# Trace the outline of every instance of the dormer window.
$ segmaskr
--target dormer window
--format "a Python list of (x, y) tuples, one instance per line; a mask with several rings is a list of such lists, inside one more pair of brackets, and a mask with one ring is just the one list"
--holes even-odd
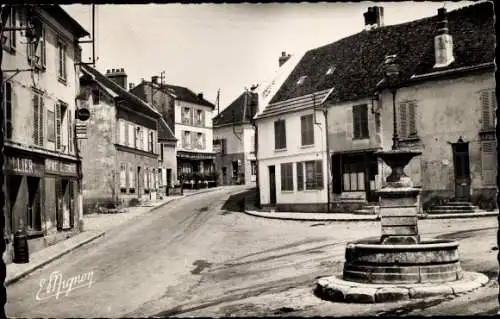
[(297, 82), (297, 85), (301, 85), (304, 84), (304, 83), (307, 78), (307, 76), (301, 76)]
[(335, 72), (336, 67), (333, 65), (329, 67), (326, 73), (326, 75), (330, 75), (333, 74), (334, 70)]

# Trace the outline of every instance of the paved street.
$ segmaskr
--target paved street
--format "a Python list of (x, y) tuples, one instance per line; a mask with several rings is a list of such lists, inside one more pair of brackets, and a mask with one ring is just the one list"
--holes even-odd
[[(330, 275), (341, 270), (346, 242), (358, 238), (379, 235), (380, 225), (376, 222), (304, 222), (264, 219), (236, 212), (240, 207), (233, 195), (245, 189), (241, 185), (177, 200), (160, 209), (131, 220), (110, 231), (102, 238), (67, 255), (8, 287), (7, 315), (18, 317), (86, 317), (161, 316), (238, 316), (289, 315), (298, 316), (405, 315), (453, 315), (496, 312), (498, 308), (496, 280), (475, 292), (458, 297), (374, 305), (340, 304), (320, 300), (311, 293), (315, 278)], [(453, 238), (460, 241), (460, 251), (463, 269), (482, 272), (495, 279), (497, 275), (497, 217), (484, 217), (471, 219), (425, 220), (419, 221), (419, 229), (424, 238), (433, 237)], [(67, 295), (63, 294), (42, 300), (36, 298), (42, 279), (48, 280), (54, 271), (61, 272), (63, 279), (93, 271), (92, 286), (72, 290)]]

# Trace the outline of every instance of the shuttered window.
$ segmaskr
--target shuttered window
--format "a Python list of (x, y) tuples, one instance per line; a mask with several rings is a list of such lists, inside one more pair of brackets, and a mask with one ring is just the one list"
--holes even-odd
[(60, 80), (66, 81), (67, 77), (66, 66), (66, 45), (61, 41), (63, 40), (59, 40), (57, 41), (58, 59), (58, 76)]
[(304, 190), (304, 172), (303, 163), (299, 162), (297, 164), (297, 187), (298, 191)]
[(148, 141), (149, 139), (149, 134), (148, 130), (144, 128), (141, 132), (142, 134), (143, 142), (142, 146), (142, 150), (147, 151), (149, 147)]
[(43, 132), (44, 124), (43, 126), (44, 120), (44, 100), (42, 95), (34, 91), (33, 102), (34, 110), (33, 119), (33, 143), (39, 146), (43, 146), (44, 136)]
[(135, 173), (133, 168), (130, 164), (129, 169), (129, 193), (135, 193), (135, 187), (136, 183), (135, 178)]
[(129, 128), (128, 123), (124, 122), (122, 128), (124, 132), (124, 139), (122, 143), (122, 145), (128, 145), (129, 139)]
[(496, 151), (496, 145), (495, 141), (484, 141), (481, 146), (482, 150), (481, 155), (482, 159), (482, 177), (484, 185), (495, 185), (496, 183), (497, 170)]
[(399, 105), (399, 137), (404, 138), (415, 137), (417, 136), (416, 117), (416, 101), (407, 101)]
[(482, 129), (494, 129), (495, 125), (495, 119), (496, 99), (495, 90), (485, 90), (480, 93), (480, 101), (482, 113)]
[(293, 163), (282, 163), (281, 166), (281, 190), (284, 191), (293, 191)]
[(67, 104), (63, 103), (64, 102), (60, 102), (56, 104), (56, 120), (55, 118), (56, 124), (56, 149), (58, 150), (62, 150), (63, 148), (63, 124), (67, 109)]
[(13, 103), (13, 99), (12, 86), (10, 82), (6, 82), (5, 84), (6, 106), (6, 138), (10, 139), (12, 136), (13, 124), (12, 117)]
[(280, 149), (285, 149), (286, 147), (286, 131), (285, 120), (279, 120), (274, 122), (275, 143), (275, 149), (279, 150)]
[(121, 163), (120, 168), (120, 192), (122, 193), (126, 193), (127, 191), (126, 174), (127, 172), (126, 165), (125, 163)]
[(134, 145), (135, 135), (134, 126), (132, 124), (128, 124), (128, 146), (132, 147), (136, 146)]
[(301, 119), (301, 141), (302, 145), (310, 145), (314, 144), (314, 133), (313, 120), (313, 116), (311, 113), (310, 115), (302, 116)]
[(368, 128), (368, 109), (366, 104), (361, 105), (357, 105), (353, 106), (353, 125), (354, 139), (363, 139), (369, 137)]

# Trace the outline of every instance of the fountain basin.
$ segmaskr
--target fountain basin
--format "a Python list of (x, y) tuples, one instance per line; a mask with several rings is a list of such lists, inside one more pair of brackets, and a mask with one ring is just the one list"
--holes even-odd
[(439, 283), (460, 280), (463, 276), (458, 253), (458, 242), (442, 240), (425, 240), (415, 244), (399, 244), (395, 245), (385, 244), (380, 244), (380, 239), (367, 239), (349, 243), (346, 248), (343, 280), (362, 283), (384, 284)]

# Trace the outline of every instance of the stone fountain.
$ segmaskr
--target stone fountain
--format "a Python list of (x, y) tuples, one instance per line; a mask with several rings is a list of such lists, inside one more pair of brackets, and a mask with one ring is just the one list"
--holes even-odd
[(321, 278), (317, 281), (316, 294), (324, 299), (335, 301), (352, 302), (379, 302), (401, 300), (438, 295), (456, 294), (476, 289), (488, 282), (488, 278), (482, 274), (462, 271), (460, 264), (458, 242), (446, 240), (421, 240), (418, 229), (418, 197), (421, 189), (414, 187), (410, 178), (404, 174), (404, 169), (413, 158), (421, 154), (420, 151), (394, 149), (387, 151), (379, 151), (378, 155), (391, 169), (391, 173), (386, 180), (387, 184), (379, 191), (380, 207), (381, 237), (360, 240), (346, 244), (345, 261), (342, 275)]

